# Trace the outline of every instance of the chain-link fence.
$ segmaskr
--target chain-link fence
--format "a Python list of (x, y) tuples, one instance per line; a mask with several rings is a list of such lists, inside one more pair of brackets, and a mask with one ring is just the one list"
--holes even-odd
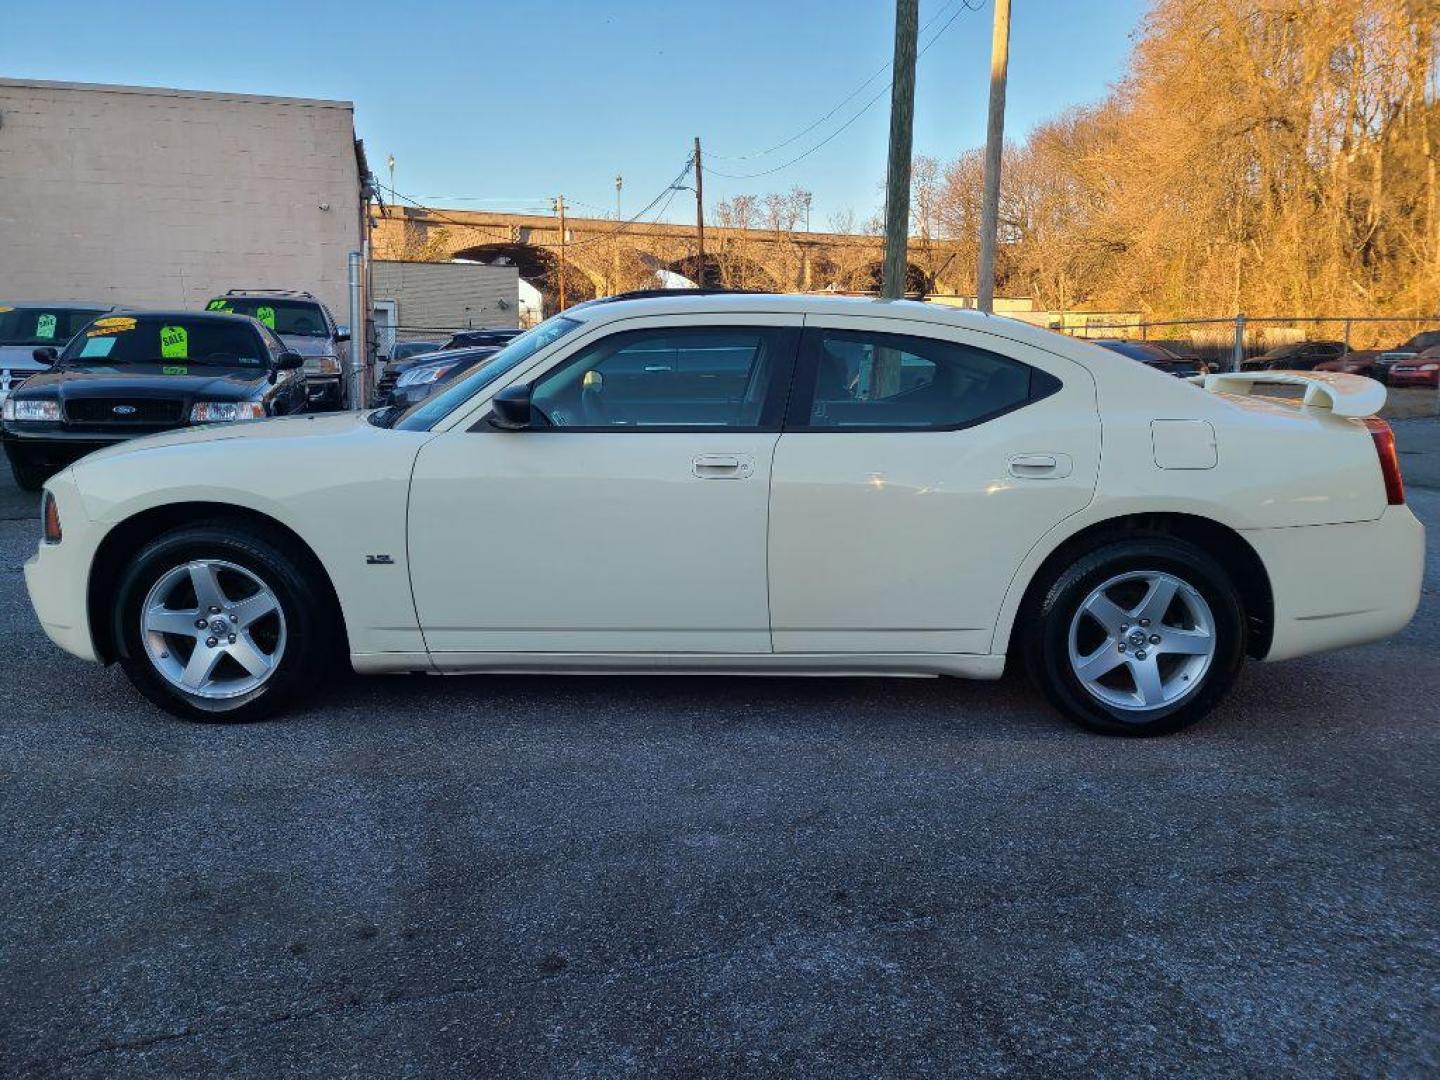
[(1369, 376), (1385, 383), (1390, 389), (1387, 412), (1393, 415), (1433, 415), (1440, 411), (1440, 316), (1246, 316), (1153, 320), (1140, 317), (1075, 315), (1065, 318), (1055, 329), (1075, 337), (1152, 342), (1179, 356), (1201, 360), (1213, 371), (1336, 370)]

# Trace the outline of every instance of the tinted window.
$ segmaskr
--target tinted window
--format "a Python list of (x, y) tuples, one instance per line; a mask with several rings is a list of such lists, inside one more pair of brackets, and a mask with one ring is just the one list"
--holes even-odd
[(778, 405), (766, 416), (766, 401), (775, 401), (771, 383), (787, 373), (795, 335), (780, 328), (722, 328), (630, 331), (606, 336), (537, 381), (532, 390), (532, 406), (554, 427), (613, 428), (757, 428), (777, 423)]
[(808, 426), (813, 429), (844, 428), (949, 429), (965, 426), (1014, 408), (1059, 389), (1058, 379), (995, 353), (952, 342), (926, 338), (818, 328), (807, 332), (807, 369), (813, 373), (813, 396), (808, 408)]
[(63, 346), (78, 330), (100, 314), (98, 310), (35, 307), (13, 308), (0, 303), (0, 345)]
[(220, 297), (210, 301), (206, 310), (226, 312), (251, 316), (281, 335), (311, 336), (328, 337), (330, 333), (323, 309), (317, 302), (261, 298)]
[(200, 366), (267, 368), (270, 361), (264, 343), (253, 325), (240, 320), (194, 318), (177, 316), (109, 316), (96, 320), (72, 340), (61, 355), (61, 362), (109, 365), (154, 364), (183, 367)]

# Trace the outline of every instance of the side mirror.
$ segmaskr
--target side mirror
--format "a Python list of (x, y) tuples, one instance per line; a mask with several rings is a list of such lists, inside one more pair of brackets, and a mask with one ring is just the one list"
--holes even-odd
[(518, 385), (505, 388), (495, 395), (491, 402), (493, 413), (489, 421), (492, 426), (504, 430), (523, 430), (529, 428), (532, 422), (531, 389), (530, 385)]
[(304, 358), (301, 354), (291, 351), (281, 353), (275, 362), (274, 367), (276, 371), (296, 370), (304, 366)]
[(53, 346), (42, 346), (33, 350), (32, 357), (37, 362), (49, 366), (54, 364), (58, 358), (58, 350)]
[(335, 338), (337, 342), (349, 341), (351, 338), (351, 333), (348, 325), (340, 325), (336, 327)]

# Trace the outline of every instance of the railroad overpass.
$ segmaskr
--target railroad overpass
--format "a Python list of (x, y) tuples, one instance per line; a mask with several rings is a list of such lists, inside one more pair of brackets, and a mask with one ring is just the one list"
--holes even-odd
[[(871, 292), (879, 287), (884, 240), (879, 236), (706, 226), (703, 273), (698, 261), (696, 227), (659, 222), (618, 222), (614, 219), (567, 217), (563, 250), (558, 217), (455, 209), (425, 209), (391, 206), (374, 215), (373, 253), (379, 259), (445, 261), (456, 258), (511, 264), (546, 295), (547, 309), (555, 307), (563, 275), (567, 303), (655, 284), (656, 271), (669, 271), (706, 285), (767, 290)], [(954, 295), (968, 275), (973, 257), (956, 242), (911, 238), (907, 292)]]

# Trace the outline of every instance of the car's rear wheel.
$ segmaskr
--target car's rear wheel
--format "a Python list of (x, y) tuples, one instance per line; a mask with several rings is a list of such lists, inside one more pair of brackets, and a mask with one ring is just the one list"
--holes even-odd
[(326, 644), (332, 638), (328, 604), (302, 570), (302, 560), (285, 538), (248, 522), (217, 520), (178, 529), (156, 538), (136, 555), (122, 576), (117, 592), (115, 635), (122, 669), (139, 691), (162, 708), (182, 718), (215, 721), (256, 720), (275, 713), (326, 672)]
[(1106, 541), (1059, 570), (1033, 610), (1026, 649), (1029, 670), (1049, 699), (1071, 719), (1102, 733), (1140, 736), (1166, 734), (1188, 726), (1206, 715), (1229, 689), (1243, 660), (1245, 619), (1240, 594), (1222, 567), (1199, 547), (1176, 538), (1159, 536)]

